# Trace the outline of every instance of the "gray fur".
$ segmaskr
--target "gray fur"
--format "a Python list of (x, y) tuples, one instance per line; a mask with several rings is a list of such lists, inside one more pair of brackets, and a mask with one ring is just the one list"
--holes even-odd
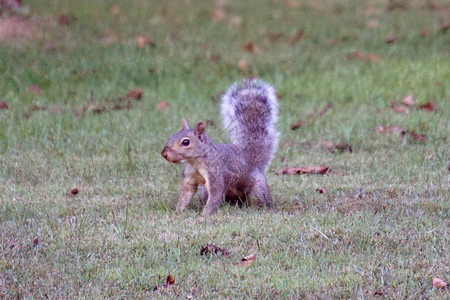
[[(188, 205), (200, 185), (199, 194), (201, 202), (206, 202), (203, 215), (207, 216), (216, 213), (223, 200), (228, 197), (233, 198), (238, 197), (242, 199), (250, 198), (250, 202), (256, 201), (259, 206), (271, 207), (272, 197), (264, 175), (277, 148), (279, 136), (275, 126), (277, 120), (278, 106), (274, 89), (270, 85), (258, 80), (245, 80), (231, 86), (222, 98), (221, 111), (224, 121), (224, 127), (230, 130), (231, 144), (215, 144), (206, 133), (203, 122), (198, 122), (194, 130), (187, 128), (187, 121), (183, 121), (182, 130), (170, 137), (162, 152), (163, 157), (174, 163), (185, 163), (184, 176), (182, 182), (177, 209), (182, 210)], [(183, 145), (182, 141), (188, 139), (191, 143), (187, 146)]]

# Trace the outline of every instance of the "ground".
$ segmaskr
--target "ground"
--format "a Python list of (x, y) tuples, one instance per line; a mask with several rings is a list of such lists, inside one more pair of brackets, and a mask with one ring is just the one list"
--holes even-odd
[[(449, 289), (433, 286), (433, 278), (450, 281), (449, 156), (450, 105), (449, 20), (450, 5), (445, 1), (309, 1), (305, 0), (197, 1), (43, 1), (24, 1), (20, 10), (3, 13), (0, 23), (0, 298), (319, 298), (449, 298)], [(215, 216), (200, 223), (201, 208), (196, 200), (183, 214), (175, 211), (182, 167), (165, 162), (160, 153), (168, 137), (180, 128), (183, 116), (192, 123), (203, 120), (211, 137), (218, 142), (228, 142), (219, 118), (219, 95), (234, 81), (247, 77), (259, 77), (275, 86), (280, 100), (280, 147), (267, 174), (275, 205), (269, 210), (223, 205)], [(327, 167), (325, 174), (275, 175), (281, 168), (316, 167)], [(240, 260), (253, 253), (254, 259)]]

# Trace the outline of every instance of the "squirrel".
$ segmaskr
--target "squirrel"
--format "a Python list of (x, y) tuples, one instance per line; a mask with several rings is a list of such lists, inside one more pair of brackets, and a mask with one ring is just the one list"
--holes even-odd
[(205, 133), (205, 124), (201, 121), (197, 123), (194, 129), (190, 129), (186, 119), (182, 119), (182, 129), (169, 138), (161, 154), (168, 162), (184, 164), (184, 174), (178, 200), (177, 211), (184, 210), (198, 190), (201, 203), (205, 205), (203, 212), (203, 217), (215, 214), (225, 198), (233, 198), (248, 199), (256, 202), (260, 206), (272, 207), (272, 199), (270, 189), (265, 178), (265, 174), (278, 147), (279, 133), (276, 128), (276, 123), (278, 119), (278, 103), (276, 93), (272, 86), (258, 79), (245, 79), (230, 86), (222, 97), (221, 102), (221, 112), (224, 128), (229, 131), (231, 143), (227, 144), (217, 144)]

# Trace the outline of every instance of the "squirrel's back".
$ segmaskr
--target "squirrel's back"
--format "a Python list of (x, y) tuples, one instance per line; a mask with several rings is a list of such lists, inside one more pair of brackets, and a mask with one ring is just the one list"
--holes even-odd
[(232, 143), (239, 147), (248, 164), (255, 167), (264, 172), (268, 169), (270, 163), (278, 147), (279, 133), (276, 128), (276, 123), (278, 119), (278, 104), (275, 90), (272, 86), (260, 80), (254, 79), (246, 79), (232, 85), (222, 97), (221, 112), (224, 126), (230, 133), (230, 138)]

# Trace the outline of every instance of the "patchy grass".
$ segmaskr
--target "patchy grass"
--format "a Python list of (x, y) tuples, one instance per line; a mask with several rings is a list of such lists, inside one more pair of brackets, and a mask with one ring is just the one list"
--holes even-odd
[[(442, 28), (450, 10), (446, 1), (421, 2), (409, 1), (406, 8), (388, 6), (384, 1), (223, 1), (174, 1), (168, 2), (135, 0), (126, 3), (119, 1), (28, 1), (29, 16), (20, 21), (38, 25), (36, 34), (0, 40), (0, 99), (9, 107), (0, 111), (0, 298), (143, 298), (147, 297), (192, 298), (442, 298), (449, 297), (449, 290), (432, 289), (432, 277), (450, 281), (449, 186), (449, 134), (450, 96), (449, 33)], [(184, 213), (174, 214), (181, 169), (164, 161), (160, 154), (166, 139), (179, 128), (181, 118), (211, 120), (207, 130), (216, 142), (228, 141), (220, 125), (217, 94), (237, 79), (254, 75), (272, 83), (280, 94), (280, 147), (267, 175), (276, 206), (268, 211), (224, 205), (216, 216), (199, 224), (200, 207), (196, 203)], [(277, 176), (273, 173), (281, 167), (328, 165), (332, 170), (326, 175)], [(412, 93), (416, 104), (435, 103), (433, 112), (411, 107), (406, 115), (391, 110), (391, 101), (398, 103)], [(209, 243), (232, 252), (228, 255), (200, 255), (201, 247)], [(377, 126), (399, 126), (411, 133), (403, 135), (377, 133)], [(322, 141), (351, 145), (353, 152), (328, 151)], [(257, 258), (247, 269), (234, 265), (251, 252)], [(142, 100), (126, 99), (126, 94), (137, 87), (143, 90)], [(139, 47), (136, 36), (142, 36), (155, 44)], [(161, 110), (156, 107), (159, 101), (169, 101), (171, 105)], [(175, 284), (164, 287), (168, 274), (174, 276)], [(304, 125), (293, 132), (291, 124), (304, 120)], [(302, 28), (305, 34), (299, 41), (292, 37)], [(388, 34), (397, 37), (393, 44), (384, 42)], [(424, 142), (415, 140), (411, 132), (425, 136)], [(239, 60), (247, 61), (249, 68), (238, 67)], [(333, 105), (320, 117), (320, 112), (328, 103)]]

